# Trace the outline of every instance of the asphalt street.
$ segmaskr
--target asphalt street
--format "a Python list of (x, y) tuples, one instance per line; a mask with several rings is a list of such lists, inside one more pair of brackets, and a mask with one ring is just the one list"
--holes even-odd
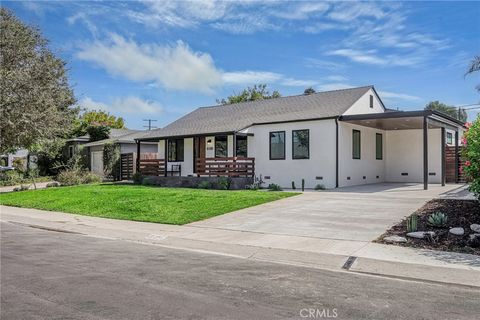
[(1, 319), (319, 319), (323, 318), (350, 319), (475, 319), (480, 313), (480, 290), (472, 288), (378, 277), (345, 272), (337, 272), (181, 250), (172, 249), (120, 240), (111, 240), (8, 223), (1, 223)]

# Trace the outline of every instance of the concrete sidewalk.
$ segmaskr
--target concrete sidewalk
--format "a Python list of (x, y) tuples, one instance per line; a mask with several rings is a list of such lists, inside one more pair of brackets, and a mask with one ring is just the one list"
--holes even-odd
[(46, 211), (0, 206), (0, 216), (2, 221), (27, 227), (43, 229), (47, 231), (68, 232), (78, 233), (87, 236), (137, 242), (145, 244), (232, 256), (246, 259), (259, 260), (339, 271), (344, 271), (364, 273), (416, 280), (446, 283), (475, 287), (480, 287), (480, 256), (389, 246), (363, 241), (324, 239), (301, 236), (266, 234), (259, 232), (241, 231), (189, 226), (178, 226), (107, 219)]

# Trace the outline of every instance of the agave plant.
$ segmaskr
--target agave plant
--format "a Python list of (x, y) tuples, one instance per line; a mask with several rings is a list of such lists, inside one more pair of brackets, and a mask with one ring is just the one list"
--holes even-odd
[(430, 225), (434, 227), (445, 227), (447, 223), (448, 219), (448, 217), (445, 213), (439, 212), (435, 212), (429, 216), (427, 220), (429, 225)]
[(416, 214), (412, 214), (409, 218), (408, 216), (406, 220), (407, 226), (407, 232), (413, 232), (417, 231), (417, 225), (418, 215)]

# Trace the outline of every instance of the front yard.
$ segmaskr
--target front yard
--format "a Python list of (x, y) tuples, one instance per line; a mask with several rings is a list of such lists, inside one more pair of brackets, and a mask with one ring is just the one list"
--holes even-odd
[(4, 205), (64, 212), (108, 218), (180, 225), (201, 220), (237, 210), (296, 195), (298, 193), (252, 191), (248, 190), (236, 191), (205, 190), (197, 189), (163, 188), (134, 185), (96, 184), (35, 190), (0, 194), (0, 203)]

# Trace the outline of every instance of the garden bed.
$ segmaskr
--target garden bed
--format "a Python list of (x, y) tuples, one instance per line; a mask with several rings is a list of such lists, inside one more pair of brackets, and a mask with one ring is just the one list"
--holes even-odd
[[(392, 243), (384, 240), (386, 237), (393, 236), (405, 237), (407, 233), (407, 218), (392, 227), (376, 240), (376, 242), (388, 244), (392, 244), (410, 247), (467, 253), (480, 255), (480, 247), (469, 241), (470, 235), (474, 234), (470, 227), (471, 224), (480, 224), (480, 202), (475, 200), (436, 199), (428, 202), (414, 213), (418, 215), (417, 231), (435, 231), (435, 236), (430, 239), (419, 239), (406, 237), (407, 242)], [(446, 226), (440, 228), (431, 226), (428, 222), (428, 217), (434, 212), (443, 212), (449, 217)], [(449, 228), (462, 227), (465, 231), (464, 235), (456, 235), (449, 233)]]

